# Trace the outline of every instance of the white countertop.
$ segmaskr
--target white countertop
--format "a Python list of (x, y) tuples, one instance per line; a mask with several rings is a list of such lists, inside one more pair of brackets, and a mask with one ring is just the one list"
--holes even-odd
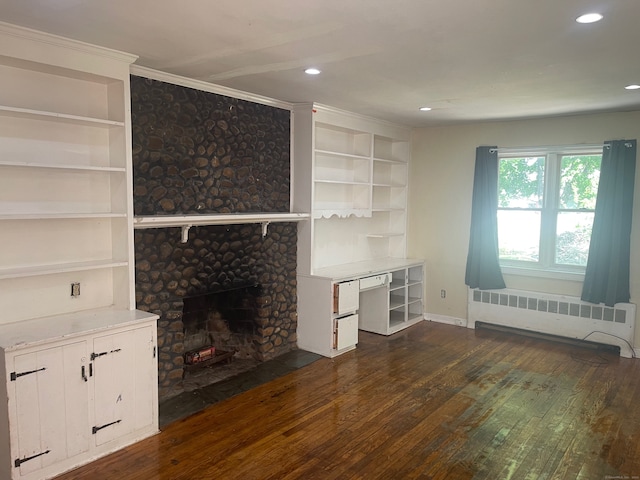
[(344, 280), (369, 276), (388, 272), (399, 269), (417, 265), (422, 265), (425, 261), (421, 259), (401, 258), (384, 258), (327, 267), (315, 270), (312, 276), (328, 278), (335, 280)]
[(97, 332), (111, 328), (144, 322), (149, 320), (158, 319), (157, 315), (138, 310), (106, 309), (84, 311), (75, 313), (41, 318), (0, 325), (0, 348), (8, 351), (48, 342), (53, 339), (58, 340)]

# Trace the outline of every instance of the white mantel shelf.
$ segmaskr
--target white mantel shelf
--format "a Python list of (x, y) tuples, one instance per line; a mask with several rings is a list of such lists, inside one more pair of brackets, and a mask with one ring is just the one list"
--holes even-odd
[(183, 243), (187, 241), (189, 229), (194, 226), (217, 225), (230, 225), (239, 224), (258, 223), (262, 224), (262, 233), (264, 237), (267, 233), (267, 228), (270, 223), (281, 222), (296, 222), (310, 219), (309, 213), (247, 213), (245, 214), (183, 215), (147, 216), (138, 216), (134, 217), (134, 228), (139, 229), (177, 227), (182, 228), (182, 239)]

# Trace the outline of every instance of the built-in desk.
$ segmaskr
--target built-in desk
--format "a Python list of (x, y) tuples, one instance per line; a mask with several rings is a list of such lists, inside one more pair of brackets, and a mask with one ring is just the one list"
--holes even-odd
[[(298, 344), (299, 348), (330, 357), (352, 350), (357, 345), (357, 329), (389, 335), (423, 320), (423, 287), (424, 261), (419, 259), (385, 258), (335, 266), (316, 270), (313, 275), (298, 275)], [(350, 304), (348, 309), (341, 309), (340, 304)], [(346, 294), (349, 298), (349, 303), (341, 299)], [(353, 290), (357, 291), (357, 299), (353, 299)]]

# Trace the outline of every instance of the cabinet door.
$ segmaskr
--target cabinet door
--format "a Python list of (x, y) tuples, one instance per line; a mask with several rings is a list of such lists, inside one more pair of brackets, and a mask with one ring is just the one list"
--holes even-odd
[(152, 424), (154, 420), (153, 416), (156, 409), (153, 404), (155, 400), (153, 393), (157, 388), (155, 377), (156, 368), (154, 328), (149, 326), (94, 338), (93, 370), (94, 378), (94, 424), (92, 428), (96, 445), (100, 445)]
[(358, 314), (348, 316), (335, 319), (335, 335), (334, 348), (337, 350), (341, 350), (345, 348), (357, 345), (358, 341)]
[(12, 461), (22, 476), (79, 454), (89, 449), (89, 432), (86, 345), (85, 341), (71, 344), (47, 349), (14, 357), (10, 393), (14, 393), (14, 400), (11, 414), (15, 414), (15, 421), (11, 426), (11, 436), (18, 440), (12, 442)]
[(334, 284), (334, 305), (333, 312), (338, 315), (342, 315), (357, 311), (359, 307), (359, 280), (353, 280)]

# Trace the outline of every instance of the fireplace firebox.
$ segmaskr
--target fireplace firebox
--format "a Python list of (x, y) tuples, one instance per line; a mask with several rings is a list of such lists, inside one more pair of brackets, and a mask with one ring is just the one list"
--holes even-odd
[[(260, 285), (250, 285), (183, 298), (184, 348), (186, 352), (200, 351), (207, 352), (208, 348), (212, 347), (214, 352), (218, 352), (218, 357), (223, 352), (233, 352), (237, 358), (252, 358), (258, 361), (259, 357), (256, 347), (257, 318), (267, 313), (260, 309), (263, 289)], [(206, 365), (211, 363), (207, 357), (203, 362), (194, 361), (185, 358), (185, 363)]]

